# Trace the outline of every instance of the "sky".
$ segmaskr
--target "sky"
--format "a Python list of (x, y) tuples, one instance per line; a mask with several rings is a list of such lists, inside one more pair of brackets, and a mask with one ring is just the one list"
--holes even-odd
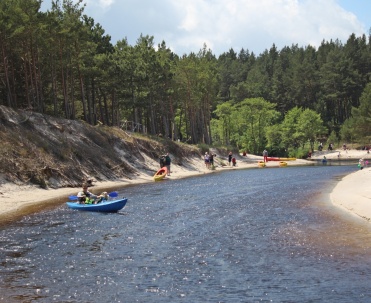
[[(155, 45), (165, 41), (167, 47), (180, 56), (184, 54), (197, 53), (205, 46), (217, 56), (232, 49), (238, 53), (241, 49), (248, 50), (258, 55), (275, 45), (279, 50), (286, 46), (297, 45), (302, 48), (310, 45), (317, 48), (323, 40), (327, 41), (339, 39), (344, 45), (352, 32), (358, 37), (364, 34), (368, 35), (371, 24), (371, 0), (83, 0), (86, 5), (84, 13), (102, 26), (106, 34), (110, 35), (113, 44), (122, 39), (127, 39), (128, 43), (134, 46), (141, 34), (145, 36), (153, 36)], [(42, 11), (50, 9), (52, 0), (43, 0)]]

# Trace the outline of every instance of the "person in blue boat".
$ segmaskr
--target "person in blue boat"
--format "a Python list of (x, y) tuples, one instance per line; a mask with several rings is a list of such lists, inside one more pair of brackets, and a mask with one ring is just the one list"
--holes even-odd
[(102, 192), (101, 195), (99, 195), (96, 201), (96, 203), (100, 203), (104, 201), (107, 201), (109, 198), (109, 196), (107, 192)]
[(88, 188), (87, 184), (84, 183), (82, 187), (82, 191), (80, 191), (77, 195), (79, 204), (91, 204), (96, 203), (95, 201), (98, 197), (99, 196), (95, 195), (88, 190)]

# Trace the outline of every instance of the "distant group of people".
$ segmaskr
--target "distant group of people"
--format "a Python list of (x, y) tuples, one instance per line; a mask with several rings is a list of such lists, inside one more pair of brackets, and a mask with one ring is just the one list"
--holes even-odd
[(232, 152), (229, 152), (228, 156), (228, 160), (229, 166), (236, 166), (237, 162), (236, 163), (236, 158), (234, 157), (233, 156)]
[[(333, 149), (333, 143), (330, 143), (328, 146), (327, 150), (330, 151), (334, 150)], [(318, 147), (318, 151), (322, 151), (323, 149), (323, 143), (321, 142)]]
[(364, 160), (362, 157), (359, 161), (358, 166), (361, 170), (365, 167), (369, 166), (368, 165), (368, 160)]
[(216, 157), (216, 154), (205, 152), (204, 158), (204, 162), (207, 169), (213, 169), (214, 167), (214, 157)]

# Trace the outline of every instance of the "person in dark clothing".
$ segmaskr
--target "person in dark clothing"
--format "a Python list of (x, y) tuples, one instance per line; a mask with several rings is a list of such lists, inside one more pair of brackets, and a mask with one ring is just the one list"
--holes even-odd
[(77, 194), (78, 200), (80, 204), (89, 204), (94, 203), (95, 199), (99, 198), (98, 197), (90, 192), (86, 183), (85, 182), (82, 186), (82, 191), (81, 191)]
[(167, 153), (165, 157), (165, 165), (167, 169), (167, 175), (170, 176), (170, 169), (171, 163), (171, 159), (169, 155), (169, 153)]
[(210, 163), (210, 167), (213, 168), (214, 164), (214, 157), (217, 155), (210, 153), (209, 159)]
[(161, 168), (165, 166), (165, 157), (167, 156), (163, 155), (162, 155), (159, 160), (160, 166)]

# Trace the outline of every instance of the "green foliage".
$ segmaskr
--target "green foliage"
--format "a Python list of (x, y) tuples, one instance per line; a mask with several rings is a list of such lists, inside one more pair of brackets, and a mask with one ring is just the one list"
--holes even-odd
[(265, 133), (266, 128), (273, 125), (279, 119), (279, 113), (275, 109), (275, 104), (268, 102), (262, 98), (254, 98), (250, 99), (246, 99), (238, 103), (233, 106), (232, 119), (238, 127), (232, 135), (232, 140), (238, 148), (248, 150), (252, 153), (257, 154), (261, 152), (265, 148), (267, 141)]
[(213, 113), (217, 117), (213, 119), (212, 118), (211, 123), (213, 137), (213, 141), (219, 142), (223, 145), (228, 145), (231, 140), (231, 135), (235, 129), (235, 124), (232, 120), (232, 114), (233, 110), (231, 102), (225, 102), (217, 106)]
[(310, 142), (311, 150), (314, 151), (314, 144), (317, 138), (322, 134), (326, 132), (326, 131), (323, 125), (323, 122), (319, 114), (309, 109), (305, 109), (301, 114), (298, 120), (298, 130), (297, 134), (301, 144), (304, 145), (305, 142), (308, 141)]
[(270, 150), (274, 152), (275, 155), (283, 153), (281, 152), (282, 148), (284, 150), (283, 138), (281, 125), (277, 124), (271, 126), (267, 126), (265, 130), (266, 132), (267, 143), (269, 147)]
[(282, 133), (283, 138), (282, 139), (283, 144), (288, 148), (292, 148), (297, 149), (302, 146), (309, 142), (311, 151), (315, 150), (314, 149), (314, 144), (319, 136), (326, 132), (326, 130), (323, 125), (323, 122), (319, 114), (312, 110), (295, 107), (286, 114), (284, 120), (281, 125)]
[(306, 159), (308, 156), (309, 148), (302, 147), (300, 148), (294, 149), (290, 149), (288, 153), (288, 157), (293, 157), (299, 159)]
[(199, 150), (200, 150), (202, 154), (206, 154), (204, 153), (209, 152), (209, 146), (205, 144), (198, 144), (197, 146)]
[(341, 140), (343, 140), (345, 142), (353, 142), (354, 135), (355, 131), (355, 119), (353, 118), (349, 118), (349, 119), (345, 121), (340, 130), (340, 134)]
[(281, 125), (282, 142), (283, 146), (288, 147), (286, 148), (293, 147), (297, 147), (301, 144), (299, 136), (301, 136), (300, 135), (297, 128), (299, 121), (300, 116), (302, 112), (302, 109), (297, 107), (293, 107), (290, 111), (287, 112)]
[[(130, 45), (125, 38), (113, 45), (100, 24), (84, 14), (85, 5), (82, 0), (53, 1), (51, 11), (40, 12), (40, 0), (1, 0), (0, 5), (0, 42), (2, 46), (0, 76), (0, 104), (15, 108), (29, 108), (35, 111), (69, 119), (82, 119), (93, 126), (99, 121), (105, 125), (118, 126), (127, 120), (133, 123), (132, 132), (140, 131), (152, 135), (158, 134), (191, 143), (232, 145), (258, 153), (267, 145), (277, 150), (293, 146), (297, 148), (307, 140), (313, 144), (316, 136), (338, 131), (347, 119), (351, 119), (354, 130), (345, 125), (341, 132), (345, 138), (351, 137), (359, 141), (367, 140), (371, 131), (370, 114), (370, 89), (367, 84), (371, 73), (370, 39), (364, 35), (356, 37), (353, 33), (344, 45), (337, 40), (322, 43), (317, 50), (310, 46), (300, 47), (296, 45), (286, 46), (279, 50), (275, 45), (258, 55), (243, 49), (238, 53), (232, 49), (216, 58), (205, 44), (199, 52), (178, 56), (167, 47), (165, 41), (156, 46), (152, 36), (140, 35), (135, 45)], [(320, 129), (321, 122), (315, 112), (329, 129)]]
[(336, 145), (333, 147), (339, 146), (339, 139), (335, 131), (332, 131), (330, 135), (327, 140), (327, 143), (328, 145), (332, 143), (332, 144)]

